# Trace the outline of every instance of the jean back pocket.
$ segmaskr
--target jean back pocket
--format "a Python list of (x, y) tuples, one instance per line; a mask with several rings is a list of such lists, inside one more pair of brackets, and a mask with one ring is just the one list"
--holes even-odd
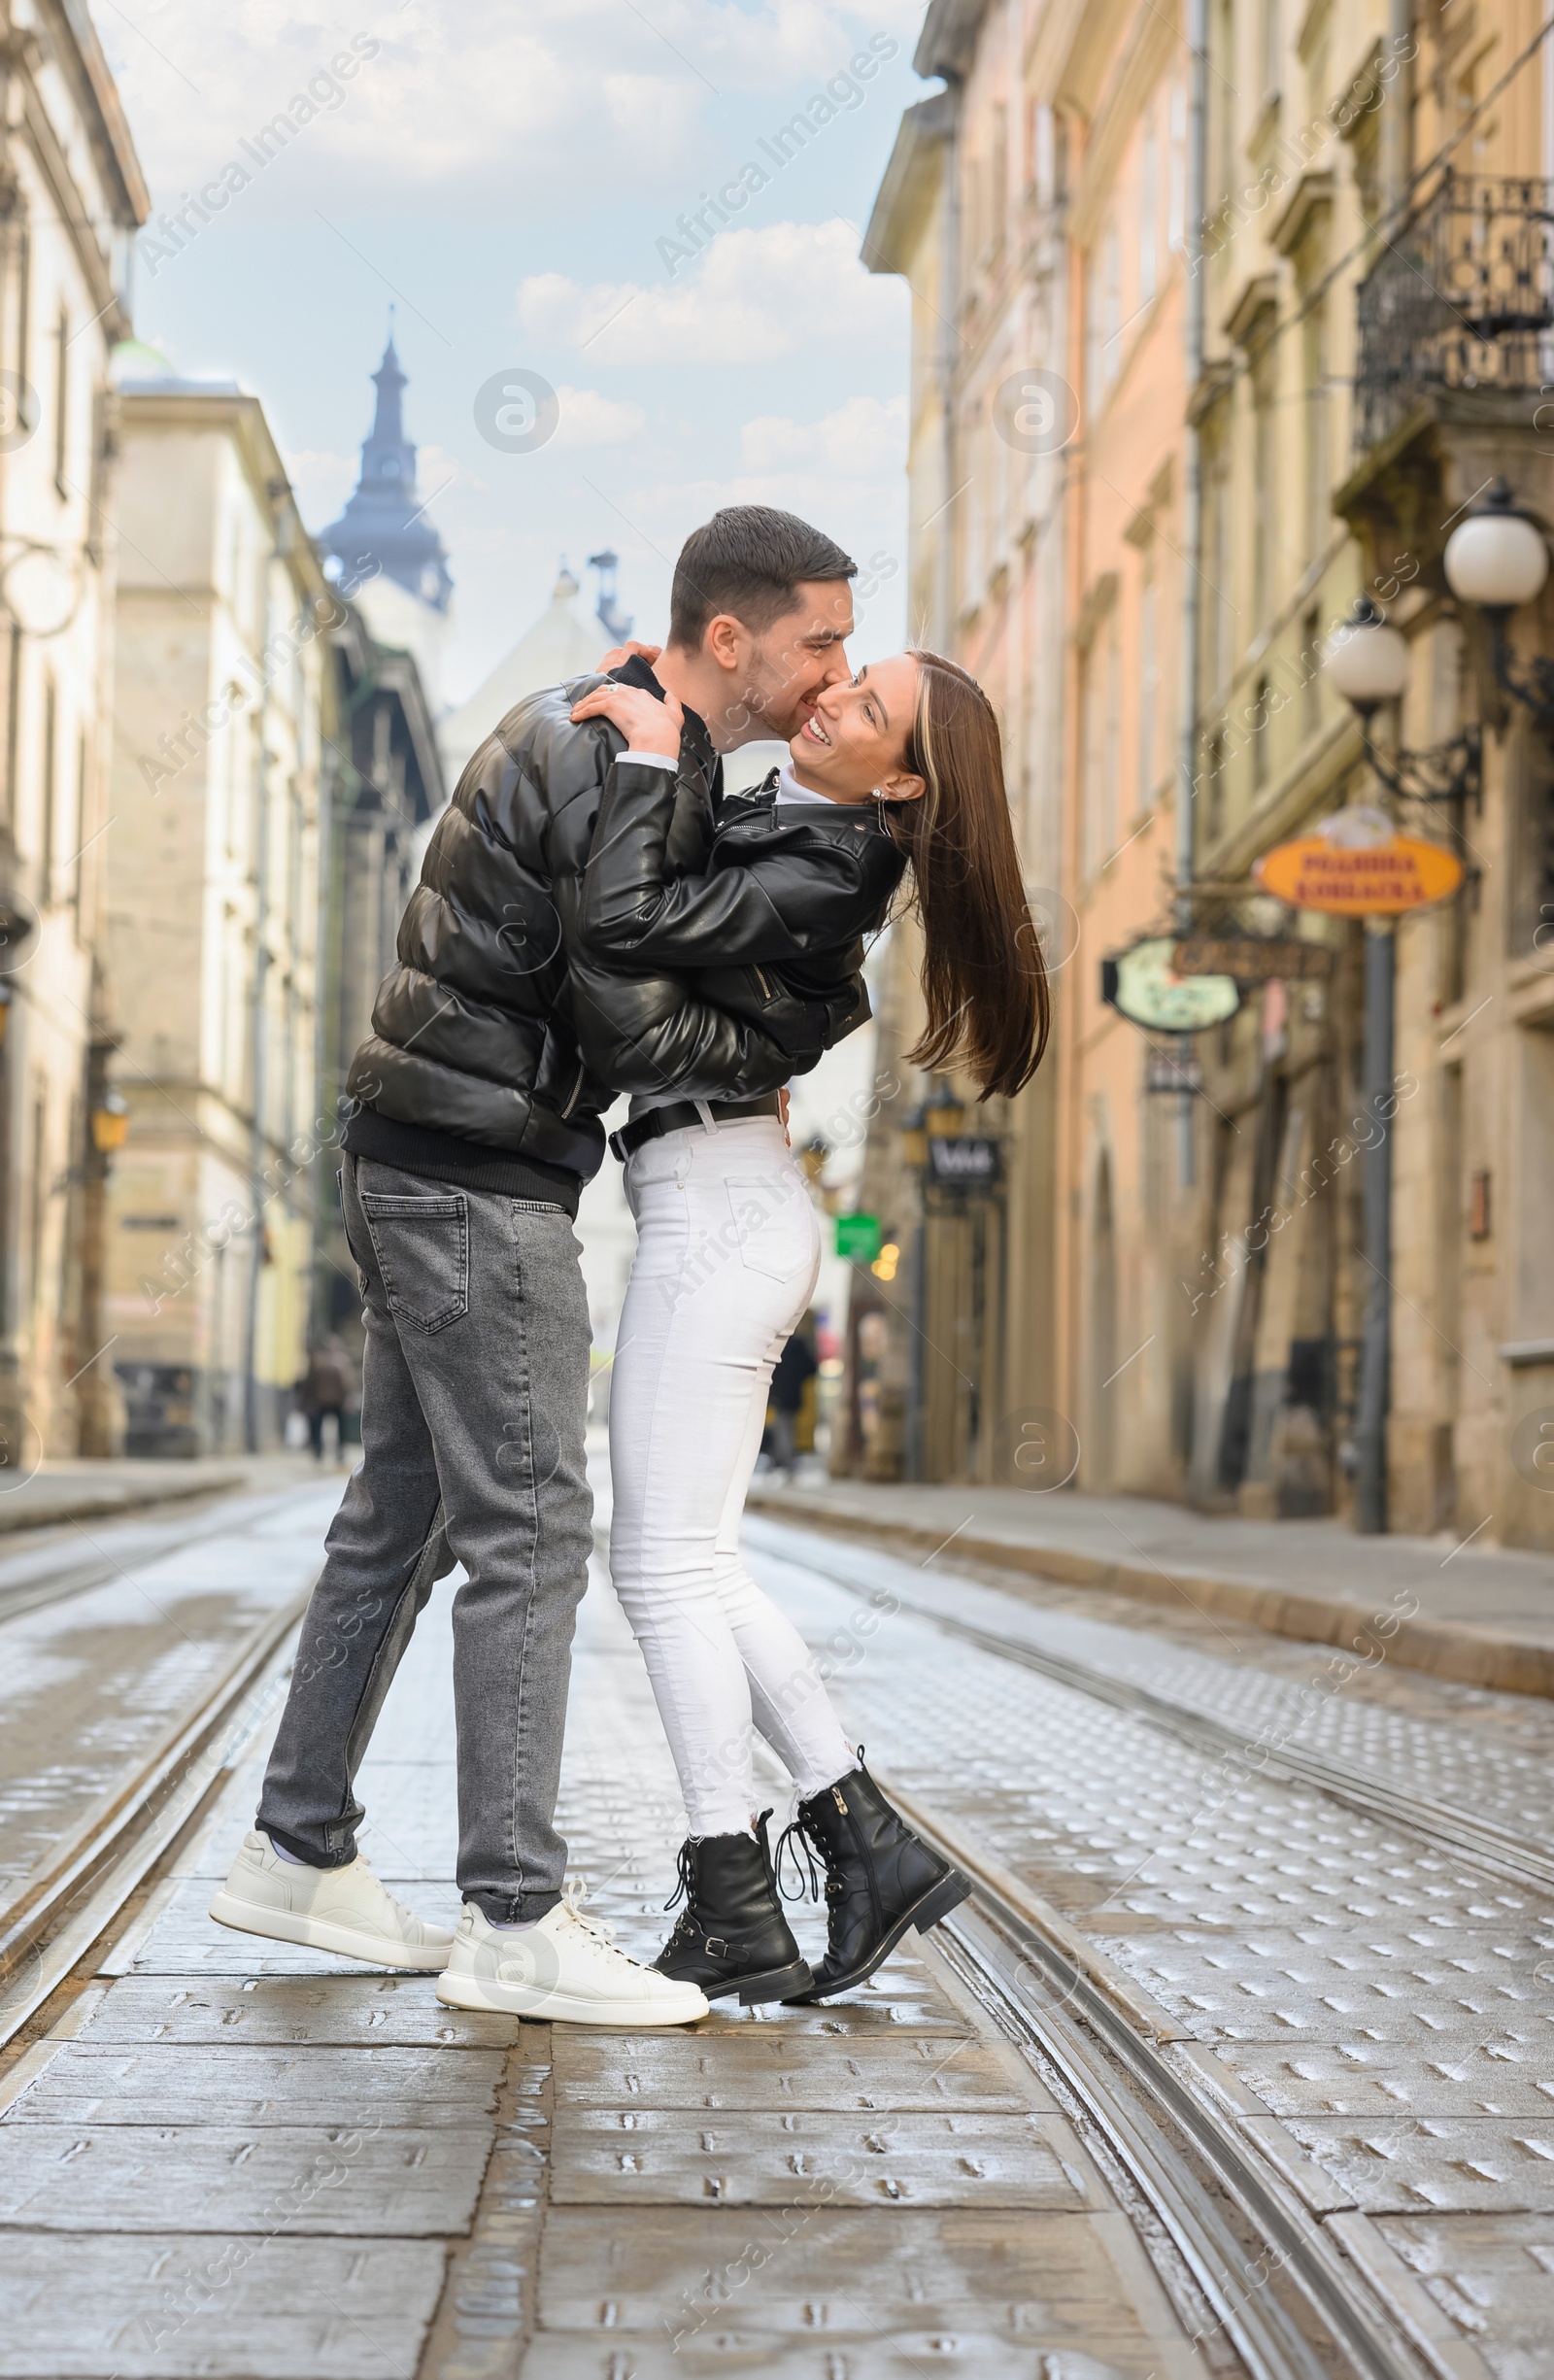
[(426, 1333), (437, 1332), (465, 1314), (468, 1305), (469, 1238), (467, 1199), (458, 1191), (424, 1197), (388, 1195), (362, 1190), (360, 1197), (391, 1312), (397, 1319)]

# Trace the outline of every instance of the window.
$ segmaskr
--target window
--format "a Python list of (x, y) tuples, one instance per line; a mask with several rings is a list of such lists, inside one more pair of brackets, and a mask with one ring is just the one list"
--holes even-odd
[(69, 326), (67, 314), (62, 306), (57, 316), (55, 329), (54, 451), (54, 481), (57, 493), (62, 500), (70, 493), (67, 472), (69, 457)]
[(1033, 108), (1032, 129), (1031, 177), (1039, 203), (1051, 204), (1056, 192), (1056, 166), (1053, 115), (1050, 107), (1039, 105)]
[(1141, 815), (1152, 805), (1156, 779), (1155, 753), (1159, 676), (1157, 589), (1152, 575), (1145, 580), (1140, 595), (1138, 678), (1136, 808)]
[(1210, 739), (1206, 759), (1206, 803), (1205, 831), (1210, 843), (1217, 841), (1224, 830), (1226, 791), (1226, 741), (1223, 730), (1217, 730)]
[(1265, 674), (1258, 678), (1254, 692), (1252, 724), (1253, 778), (1254, 793), (1261, 793), (1267, 785), (1270, 773), (1270, 719), (1271, 686), (1269, 678)]
[(1327, 318), (1325, 301), (1315, 300), (1303, 323), (1305, 544), (1304, 561), (1313, 562), (1320, 552), (1329, 517), (1330, 475)]
[(33, 1112), (33, 1134), (29, 1206), (29, 1288), (32, 1305), (35, 1310), (42, 1292), (48, 1207), (48, 1152), (49, 1105), (47, 1088), (40, 1086), (35, 1089)]
[(80, 938), (83, 901), (84, 853), (88, 806), (87, 794), (87, 737), (83, 729), (78, 735), (76, 778), (76, 811), (72, 833), (73, 850), (69, 898), (75, 914), (76, 935)]
[(1279, 93), (1282, 78), (1281, 26), (1278, 0), (1264, 0), (1262, 29), (1263, 57), (1262, 62), (1263, 96), (1267, 101), (1275, 100)]
[(1087, 281), (1087, 392), (1093, 406), (1098, 406), (1108, 391), (1118, 371), (1120, 341), (1120, 238), (1115, 219), (1108, 222), (1090, 254)]
[(1255, 628), (1265, 625), (1272, 609), (1276, 544), (1275, 498), (1276, 441), (1271, 365), (1266, 356), (1254, 372), (1253, 471), (1254, 482), (1253, 559), (1253, 611)]
[(55, 685), (51, 677), (45, 681), (42, 767), (42, 810), (40, 843), (39, 878), (43, 906), (51, 906), (53, 901), (57, 833), (57, 700)]
[(1229, 200), (1234, 183), (1234, 102), (1236, 83), (1233, 0), (1221, 0), (1218, 16), (1218, 55), (1214, 80), (1218, 118), (1215, 204), (1220, 205)]
[(1304, 615), (1301, 627), (1301, 668), (1303, 673), (1301, 693), (1301, 731), (1303, 740), (1317, 734), (1320, 724), (1320, 697), (1322, 655), (1321, 620), (1319, 608), (1312, 606)]
[(1120, 797), (1121, 660), (1117, 618), (1114, 610), (1107, 631), (1104, 736), (1104, 771), (1102, 793), (1102, 859), (1109, 858), (1121, 840), (1119, 824)]
[(1137, 267), (1137, 298), (1140, 308), (1154, 297), (1158, 282), (1157, 255), (1159, 200), (1159, 143), (1153, 117), (1145, 133), (1141, 154)]

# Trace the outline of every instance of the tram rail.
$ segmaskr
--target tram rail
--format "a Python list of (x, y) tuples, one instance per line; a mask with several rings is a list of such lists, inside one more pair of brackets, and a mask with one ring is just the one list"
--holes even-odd
[(0, 1912), (0, 2049), (21, 2032), (105, 1934), (212, 1796), (236, 1752), (247, 1745), (277, 1699), (289, 1658), (288, 1642), (307, 1603), (306, 1594), (292, 1598), (251, 1632), (220, 1670), (138, 1761), (17, 1886)]
[[(1554, 1888), (1554, 1853), (1480, 1815), (1453, 1808), (1412, 1790), (1397, 1791), (1373, 1772), (1292, 1743), (1285, 1733), (1272, 1742), (1217, 1719), (1194, 1706), (1122, 1679), (1095, 1665), (996, 1632), (905, 1594), (892, 1584), (901, 1609), (953, 1638), (1156, 1724), (1210, 1758), (1240, 1762), (1243, 1774), (1304, 1784), (1370, 1819), (1404, 1828), (1518, 1885), (1546, 1891)], [(813, 1556), (814, 1540), (806, 1530), (802, 1564), (860, 1601), (870, 1599), (869, 1583)]]

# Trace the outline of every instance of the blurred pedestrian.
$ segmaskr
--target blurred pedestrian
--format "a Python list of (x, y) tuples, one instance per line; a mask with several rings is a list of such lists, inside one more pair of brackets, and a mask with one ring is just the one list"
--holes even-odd
[(309, 1442), (316, 1460), (323, 1459), (323, 1424), (331, 1414), (335, 1420), (337, 1458), (344, 1445), (344, 1420), (355, 1398), (355, 1377), (350, 1356), (339, 1337), (331, 1336), (310, 1355), (307, 1370), (299, 1385), (299, 1403), (308, 1422)]
[(808, 1383), (817, 1376), (819, 1367), (809, 1335), (808, 1317), (804, 1324), (790, 1337), (773, 1370), (769, 1399), (773, 1410), (772, 1440), (772, 1471), (791, 1479), (794, 1468), (798, 1423)]

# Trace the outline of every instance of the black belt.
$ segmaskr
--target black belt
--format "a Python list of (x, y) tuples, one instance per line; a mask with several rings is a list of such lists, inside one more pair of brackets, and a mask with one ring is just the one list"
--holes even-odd
[(755, 1101), (739, 1103), (680, 1101), (651, 1109), (609, 1136), (609, 1148), (623, 1164), (634, 1150), (651, 1140), (675, 1131), (703, 1126), (706, 1118), (719, 1122), (781, 1114), (780, 1095), (774, 1092)]

